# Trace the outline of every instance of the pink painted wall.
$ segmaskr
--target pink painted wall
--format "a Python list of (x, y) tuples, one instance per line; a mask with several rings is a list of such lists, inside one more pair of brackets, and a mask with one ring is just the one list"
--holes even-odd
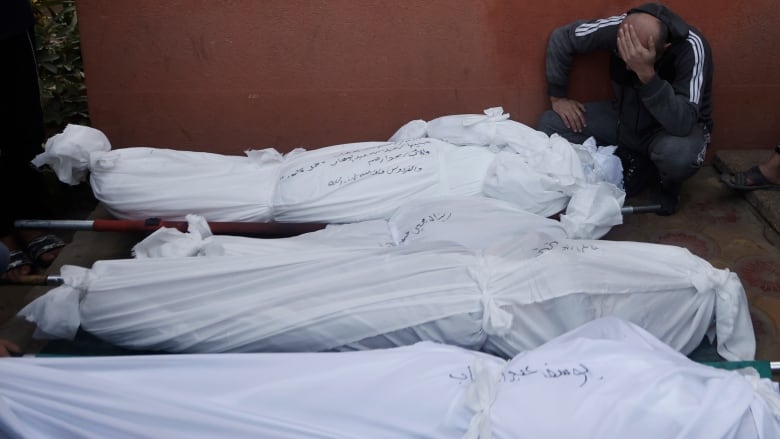
[[(503, 106), (515, 120), (534, 126), (540, 113), (547, 108), (543, 65), (546, 41), (551, 29), (577, 18), (594, 18), (620, 13), (641, 2), (617, 0), (395, 0), (77, 0), (91, 116), (94, 126), (104, 131), (115, 146), (153, 146), (237, 154), (248, 148), (276, 147), (284, 151), (300, 146), (311, 148), (354, 141), (385, 140), (402, 124), (415, 118), (430, 119), (445, 114), (478, 113), (490, 106)], [(780, 24), (778, 0), (672, 0), (665, 3), (700, 29), (712, 44), (715, 62), (714, 111), (715, 126), (713, 150), (724, 148), (770, 147), (780, 140)], [(605, 56), (579, 59), (572, 94), (583, 99), (609, 97)]]

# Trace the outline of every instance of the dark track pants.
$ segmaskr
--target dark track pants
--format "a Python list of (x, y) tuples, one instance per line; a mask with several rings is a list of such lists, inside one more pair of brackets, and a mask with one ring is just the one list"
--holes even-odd
[(585, 114), (587, 127), (580, 133), (576, 133), (567, 128), (560, 117), (551, 109), (542, 114), (537, 129), (548, 134), (557, 133), (573, 143), (580, 144), (592, 135), (600, 146), (613, 145), (630, 150), (634, 153), (647, 158), (653, 163), (663, 184), (678, 184), (694, 175), (702, 165), (706, 151), (707, 144), (704, 128), (698, 124), (687, 137), (676, 136), (660, 131), (644, 138), (626, 139), (618, 140), (618, 113), (613, 102), (592, 102), (584, 104), (586, 108)]

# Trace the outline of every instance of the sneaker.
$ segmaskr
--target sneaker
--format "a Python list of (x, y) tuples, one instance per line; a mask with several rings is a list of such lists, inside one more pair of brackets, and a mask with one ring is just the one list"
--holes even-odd
[(661, 184), (656, 195), (657, 202), (662, 207), (656, 213), (661, 216), (670, 216), (677, 212), (680, 202), (680, 184)]
[(615, 155), (619, 157), (621, 161), (623, 169), (623, 176), (624, 190), (629, 197), (639, 194), (647, 188), (648, 184), (652, 181), (655, 174), (655, 168), (652, 162), (647, 158), (624, 148), (617, 148)]

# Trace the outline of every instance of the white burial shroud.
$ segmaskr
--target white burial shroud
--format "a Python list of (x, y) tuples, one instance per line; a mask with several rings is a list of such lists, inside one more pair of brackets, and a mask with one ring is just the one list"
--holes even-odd
[(735, 273), (716, 269), (684, 248), (653, 244), (567, 239), (551, 228), (552, 234), (536, 232), (506, 238), (482, 249), (470, 249), (457, 243), (420, 239), (399, 247), (345, 248), (302, 246), (295, 251), (281, 251), (267, 257), (236, 255), (98, 261), (89, 269), (65, 265), (60, 273), (66, 282), (28, 305), (19, 314), (38, 324), (39, 336), (72, 338), (79, 326), (102, 339), (127, 348), (185, 352), (319, 351), (384, 348), (411, 344), (423, 340), (437, 341), (508, 356), (539, 345), (589, 320), (612, 315), (637, 323), (680, 352), (688, 353), (697, 347), (705, 335), (717, 336), (719, 354), (730, 360), (753, 359), (755, 342), (744, 291)]
[[(573, 145), (558, 136), (548, 137), (519, 123), (490, 116), (447, 116), (468, 123), (460, 131), (473, 132), (475, 142), (481, 141), (481, 131), (498, 124), (514, 127), (518, 137), (504, 143), (501, 150), (487, 144), (471, 143), (457, 146), (432, 137), (384, 142), (366, 142), (332, 146), (308, 151), (297, 149), (283, 156), (274, 149), (248, 151), (246, 157), (142, 147), (113, 150), (106, 136), (96, 129), (72, 125), (47, 141), (45, 151), (32, 161), (37, 166), (50, 165), (63, 183), (76, 184), (88, 176), (95, 195), (115, 217), (131, 219), (149, 218), (182, 219), (188, 214), (198, 214), (212, 221), (267, 221), (344, 223), (387, 218), (398, 207), (408, 200), (446, 196), (486, 196), (508, 201), (529, 212), (548, 216), (562, 211), (574, 193), (592, 184), (607, 182), (621, 186), (619, 161), (611, 152), (615, 149)], [(612, 197), (622, 204), (622, 196)], [(525, 135), (528, 129), (537, 136)]]
[[(509, 203), (484, 197), (444, 198), (411, 201), (395, 211), (388, 220), (377, 220), (348, 224), (327, 225), (324, 229), (287, 238), (261, 239), (224, 235), (212, 235), (207, 222), (200, 216), (188, 215), (188, 233), (183, 233), (170, 227), (157, 230), (133, 248), (135, 258), (224, 255), (272, 258), (281, 253), (302, 252), (313, 257), (330, 258), (341, 252), (404, 245), (417, 241), (433, 242), (442, 241), (454, 242), (473, 250), (482, 249), (511, 237), (530, 232), (542, 232), (553, 238), (599, 239), (614, 225), (623, 222), (618, 202), (600, 204), (604, 209), (594, 209), (591, 202), (597, 195), (597, 191), (583, 190), (575, 194), (559, 221), (526, 212)], [(613, 185), (592, 185), (593, 190), (616, 190)], [(322, 253), (318, 256), (314, 249), (321, 249)]]
[(214, 354), (68, 358), (19, 358), (0, 360), (0, 431), (4, 437), (155, 438), (410, 438), (492, 438), (498, 439), (562, 437), (655, 439), (660, 438), (780, 438), (778, 385), (749, 371), (725, 371), (692, 362), (636, 326), (608, 317), (585, 325), (508, 361), (473, 351), (427, 342), (401, 348), (347, 353)]

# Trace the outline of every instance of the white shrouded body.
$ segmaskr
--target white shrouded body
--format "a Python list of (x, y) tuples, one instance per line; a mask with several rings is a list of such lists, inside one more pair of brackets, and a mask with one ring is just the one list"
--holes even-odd
[(721, 370), (691, 362), (634, 325), (612, 319), (600, 319), (507, 361), (472, 351), (427, 342), (396, 349), (343, 353), (208, 355), (176, 355), (88, 358), (23, 358), (0, 360), (0, 432), (6, 437), (159, 438), (178, 437), (195, 438), (396, 438), (403, 437), (493, 439), (564, 437), (655, 439), (660, 438), (777, 438), (780, 434), (777, 384), (750, 374)]
[[(563, 211), (574, 194), (595, 184), (615, 185), (615, 191), (599, 193), (598, 205), (623, 204), (619, 161), (612, 153), (615, 147), (573, 145), (557, 135), (550, 137), (516, 122), (484, 116), (448, 116), (437, 135), (465, 142), (457, 145), (431, 136), (383, 142), (365, 142), (331, 146), (307, 151), (298, 149), (284, 155), (273, 149), (247, 151), (246, 157), (142, 147), (112, 150), (108, 139), (97, 129), (71, 125), (47, 142), (45, 151), (32, 161), (37, 166), (50, 165), (64, 183), (76, 184), (88, 175), (96, 198), (116, 217), (128, 219), (161, 218), (178, 221), (188, 214), (200, 215), (211, 221), (265, 222), (269, 221), (343, 223), (387, 218), (399, 207), (412, 200), (443, 197), (484, 196), (505, 200), (526, 211), (547, 216)], [(504, 138), (501, 144), (487, 143), (482, 131), (495, 129), (497, 123)], [(448, 136), (445, 131), (458, 132), (459, 136)]]
[(719, 354), (728, 359), (753, 359), (755, 342), (743, 288), (735, 274), (716, 268), (682, 248), (654, 244), (566, 239), (538, 232), (508, 238), (479, 251), (448, 242), (423, 240), (399, 247), (339, 249), (318, 246), (261, 257), (233, 256), (177, 257), (96, 262), (90, 270), (66, 265), (61, 271), (66, 282), (23, 308), (20, 314), (37, 323), (41, 332), (56, 337), (72, 337), (79, 326), (105, 340), (123, 347), (181, 352), (315, 351), (383, 348), (411, 344), (421, 340), (438, 341), (509, 356), (541, 344), (588, 321), (611, 315), (637, 323), (680, 352), (692, 352), (706, 334), (717, 336)]

